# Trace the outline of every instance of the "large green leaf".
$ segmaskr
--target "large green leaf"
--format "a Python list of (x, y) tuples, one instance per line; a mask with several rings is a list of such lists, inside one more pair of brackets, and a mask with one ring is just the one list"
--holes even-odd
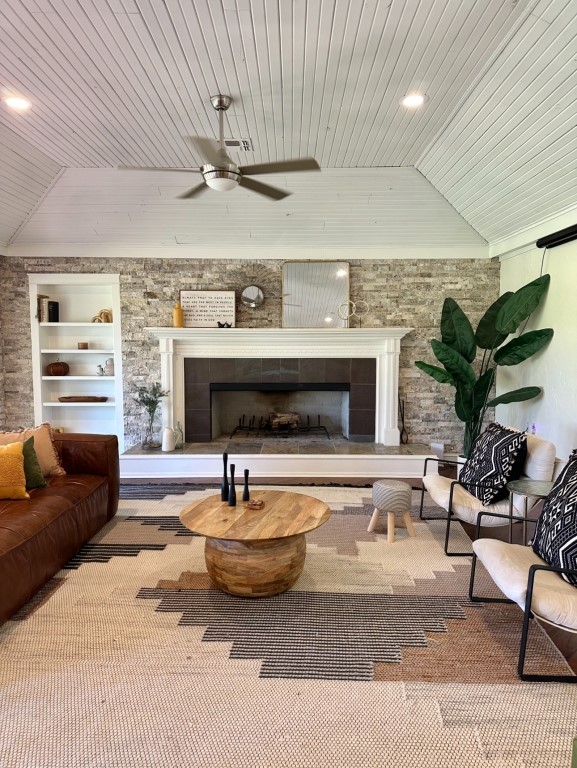
[(448, 383), (455, 386), (454, 380), (448, 372), (441, 368), (429, 364), (423, 361), (416, 361), (415, 364), (417, 367), (440, 383)]
[(486, 406), (489, 393), (494, 382), (495, 372), (495, 368), (490, 368), (479, 378), (475, 384), (473, 392), (473, 410), (475, 414), (480, 414)]
[(455, 395), (455, 412), (460, 421), (466, 422), (470, 421), (474, 415), (474, 406), (473, 387), (462, 384), (458, 384)]
[(506, 292), (495, 301), (487, 310), (479, 322), (475, 335), (476, 342), (479, 347), (483, 349), (493, 349), (498, 347), (504, 342), (508, 335), (507, 333), (499, 333), (495, 325), (497, 316), (501, 308), (513, 294), (513, 292)]
[(520, 402), (534, 398), (541, 394), (542, 390), (540, 387), (532, 386), (530, 387), (526, 387), (511, 391), (498, 396), (487, 403), (487, 407), (493, 407), (502, 404), (506, 404), (516, 402)]
[(493, 384), (495, 368), (491, 368), (484, 373), (475, 383), (473, 387), (467, 384), (458, 384), (455, 399), (455, 410), (458, 417), (461, 421), (470, 422), (478, 418), (484, 411), (489, 392)]
[(458, 352), (470, 363), (474, 360), (476, 353), (475, 335), (469, 320), (463, 311), (454, 299), (450, 298), (446, 298), (443, 305), (441, 319), (441, 326), (442, 342)]
[(474, 371), (462, 355), (458, 352), (446, 344), (437, 340), (432, 340), (431, 345), (436, 358), (443, 365), (446, 370), (452, 377), (456, 384), (463, 384), (472, 388), (475, 384), (476, 378)]
[(528, 332), (512, 340), (496, 352), (494, 356), (494, 361), (497, 365), (506, 366), (517, 365), (532, 356), (550, 342), (554, 333), (553, 329), (543, 329)]
[(514, 333), (522, 322), (528, 318), (538, 305), (550, 282), (550, 276), (545, 274), (524, 286), (514, 293), (503, 305), (499, 311), (496, 320), (496, 328), (499, 332), (508, 334)]

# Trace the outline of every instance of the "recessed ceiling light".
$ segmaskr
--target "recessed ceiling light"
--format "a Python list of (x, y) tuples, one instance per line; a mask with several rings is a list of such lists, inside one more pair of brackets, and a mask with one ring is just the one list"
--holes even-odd
[(333, 321), (332, 317), (330, 316), (328, 316), (324, 318), (324, 322), (327, 323), (332, 323)]
[(28, 109), (32, 105), (29, 101), (23, 98), (19, 97), (6, 97), (5, 100), (6, 105), (11, 108), (19, 111)]
[(408, 94), (401, 99), (400, 103), (404, 106), (410, 108), (417, 108), (423, 105), (427, 100), (427, 96), (421, 94), (415, 93), (413, 94)]

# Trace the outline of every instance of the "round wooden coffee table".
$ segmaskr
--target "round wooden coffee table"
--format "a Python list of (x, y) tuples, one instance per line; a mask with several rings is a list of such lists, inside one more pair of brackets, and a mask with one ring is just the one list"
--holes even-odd
[(314, 530), (330, 518), (330, 509), (324, 502), (304, 494), (280, 491), (265, 490), (251, 492), (251, 500), (262, 499), (265, 506), (259, 510), (246, 509), (246, 502), (239, 501), (234, 508), (221, 501), (220, 494), (209, 497), (186, 507), (180, 512), (180, 519), (184, 526), (194, 532), (205, 536), (205, 560), (209, 577), (215, 586), (230, 594), (249, 597), (271, 596), (285, 591), (295, 583), (303, 569), (306, 551), (305, 533)]

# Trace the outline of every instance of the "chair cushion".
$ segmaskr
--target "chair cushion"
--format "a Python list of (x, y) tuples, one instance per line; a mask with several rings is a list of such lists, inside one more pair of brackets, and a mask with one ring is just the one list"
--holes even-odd
[(528, 477), (534, 480), (551, 481), (553, 478), (556, 456), (556, 446), (551, 442), (530, 434), (527, 437), (527, 456), (523, 473)]
[[(481, 501), (476, 498), (460, 485), (456, 485), (453, 492), (452, 511), (459, 519), (472, 524), (476, 524), (479, 512), (484, 511), (505, 515), (509, 515), (509, 500), (503, 500), (487, 506), (483, 505)], [(449, 478), (436, 474), (431, 474), (423, 477), (423, 483), (435, 503), (448, 511), (451, 482), (455, 482)], [(509, 521), (499, 517), (484, 516), (482, 522), (483, 526), (499, 526), (508, 525)], [(514, 507), (514, 514), (522, 514), (522, 511)]]
[[(526, 455), (526, 434), (504, 427), (496, 423), (491, 423), (475, 442), (459, 477), (460, 481), (469, 491), (485, 505), (495, 502), (507, 497), (506, 484), (511, 480), (519, 478), (522, 473)], [(477, 483), (484, 487), (476, 487)]]
[[(529, 546), (511, 544), (494, 539), (479, 539), (473, 542), (473, 549), (497, 586), (506, 597), (512, 600), (524, 609), (525, 605), (529, 567), (534, 564), (545, 564), (542, 558), (535, 554)], [(553, 624), (577, 631), (577, 588), (563, 581), (556, 573), (541, 571), (536, 574), (531, 610), (538, 616)]]
[[(558, 567), (570, 568), (577, 570), (577, 450), (573, 450), (568, 462), (555, 482), (545, 502), (537, 523), (534, 536), (531, 544), (535, 553), (549, 564)], [(577, 586), (577, 576), (563, 574), (562, 578)]]

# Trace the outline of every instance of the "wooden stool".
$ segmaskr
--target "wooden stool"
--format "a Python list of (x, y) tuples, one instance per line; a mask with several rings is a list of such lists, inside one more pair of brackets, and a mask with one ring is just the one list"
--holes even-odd
[(373, 485), (372, 497), (374, 509), (367, 531), (372, 532), (377, 524), (380, 513), (386, 511), (388, 516), (387, 521), (387, 535), (389, 544), (394, 542), (395, 524), (395, 513), (402, 513), (406, 528), (411, 537), (415, 537), (415, 531), (410, 517), (411, 499), (412, 488), (406, 483), (394, 480), (378, 480)]

